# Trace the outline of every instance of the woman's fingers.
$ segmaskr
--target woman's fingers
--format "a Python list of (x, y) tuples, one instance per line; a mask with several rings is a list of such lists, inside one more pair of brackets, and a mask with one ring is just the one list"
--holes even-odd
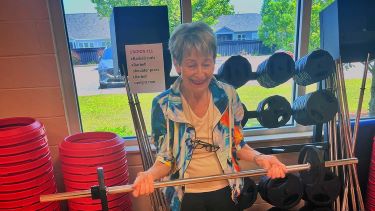
[(147, 195), (153, 192), (154, 191), (153, 180), (153, 176), (149, 173), (144, 172), (140, 172), (137, 177), (133, 184), (133, 193), (132, 193), (134, 197), (142, 196), (143, 195)]
[(133, 187), (133, 191), (132, 193), (134, 197), (138, 197), (139, 195), (140, 186), (139, 188), (140, 184), (139, 184), (140, 182), (138, 178), (137, 178), (133, 184), (132, 189)]
[(154, 191), (154, 183), (153, 178), (151, 174), (149, 174), (148, 177), (150, 189), (150, 193), (153, 193)]

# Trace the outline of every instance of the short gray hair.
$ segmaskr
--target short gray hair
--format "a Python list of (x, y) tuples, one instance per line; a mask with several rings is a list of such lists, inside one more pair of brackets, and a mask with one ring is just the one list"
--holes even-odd
[(169, 49), (173, 59), (179, 64), (181, 64), (185, 54), (190, 54), (193, 50), (197, 50), (200, 54), (213, 56), (214, 61), (216, 58), (216, 53), (217, 49), (216, 42), (216, 38), (214, 34), (212, 29), (206, 24), (202, 22), (194, 22), (192, 23), (185, 23), (178, 26), (173, 32), (170, 38), (169, 43)]

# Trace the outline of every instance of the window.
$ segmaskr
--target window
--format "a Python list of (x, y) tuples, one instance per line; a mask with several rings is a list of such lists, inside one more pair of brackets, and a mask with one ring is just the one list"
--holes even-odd
[(244, 34), (238, 34), (237, 36), (237, 40), (245, 40), (246, 39), (246, 35)]
[[(258, 20), (251, 24), (238, 24), (234, 26), (227, 26), (227, 31), (232, 29), (233, 33), (217, 33), (218, 47), (218, 54), (216, 64), (216, 69), (226, 61), (232, 55), (241, 54), (250, 61), (253, 71), (257, 70), (258, 65), (265, 60), (276, 51), (280, 50), (294, 52), (296, 42), (295, 35), (300, 29), (296, 25), (297, 1), (290, 1), (286, 4), (279, 1), (272, 2), (283, 8), (273, 11), (273, 7), (262, 4), (270, 1), (256, 0), (242, 3), (238, 0), (231, 1), (226, 5), (221, 5), (220, 14), (207, 16), (200, 11), (211, 11), (212, 5), (200, 5), (195, 1), (191, 1), (192, 5), (184, 6), (188, 1), (182, 1), (183, 12), (181, 13), (179, 0), (168, 1), (170, 32), (179, 24), (181, 19), (180, 14), (184, 15), (183, 20), (188, 21), (204, 21), (212, 26), (215, 32), (220, 30), (220, 20), (224, 18), (245, 19), (252, 15), (251, 20)], [(101, 73), (95, 69), (96, 65), (74, 66), (74, 70), (77, 87), (78, 99), (83, 129), (85, 131), (112, 131), (124, 136), (135, 136), (126, 96), (123, 88), (114, 86), (101, 87)], [(295, 87), (293, 81), (289, 80), (276, 88), (268, 89), (260, 87), (257, 81), (250, 81), (244, 86), (237, 90), (241, 99), (246, 104), (247, 110), (255, 110), (259, 102), (271, 95), (281, 95), (291, 102), (296, 94), (303, 94), (305, 87)], [(263, 129), (255, 119), (247, 121), (246, 134), (258, 135), (277, 132), (290, 132), (311, 130), (311, 127), (301, 127), (290, 121), (286, 127), (270, 130)], [(151, 101), (157, 93), (139, 95), (146, 124), (150, 133), (150, 113)], [(234, 42), (233, 38), (254, 40), (248, 44), (238, 47), (220, 45), (220, 41)], [(105, 17), (100, 18), (96, 13), (96, 18), (103, 20), (108, 24), (108, 18), (111, 6), (104, 2), (99, 13)], [(111, 79), (116, 78), (119, 74), (115, 67), (107, 69), (113, 71), (105, 73), (111, 75)], [(233, 34), (241, 30), (240, 37)], [(64, 4), (73, 0), (63, 0)], [(81, 64), (84, 58), (80, 54)], [(111, 40), (107, 36), (102, 39)], [(135, 5), (141, 5), (142, 0)], [(105, 46), (110, 46), (109, 41)], [(177, 74), (172, 70), (171, 74)], [(107, 26), (108, 34), (110, 28)], [(191, 7), (192, 11), (187, 10)]]
[[(254, 40), (258, 40), (259, 38), (258, 34), (256, 33), (258, 32), (252, 32), (251, 35), (251, 39)], [(266, 35), (266, 34), (265, 33), (265, 35)]]
[[(344, 71), (345, 84), (347, 89), (346, 92), (348, 101), (349, 113), (351, 118), (355, 118), (357, 111), (359, 95), (362, 83), (363, 74), (364, 70), (364, 62), (356, 62), (352, 63), (343, 63)], [(361, 113), (361, 117), (366, 118), (375, 117), (375, 84), (374, 79), (375, 71), (374, 62), (372, 62), (368, 71), (367, 76)], [(320, 47), (320, 27), (319, 12), (320, 12), (333, 2), (333, 0), (327, 1), (313, 1), (311, 19), (310, 29), (309, 46), (309, 52), (310, 52)], [(306, 92), (311, 92), (317, 89), (317, 85), (311, 85), (306, 88)]]
[(223, 41), (227, 41), (232, 40), (232, 34), (217, 34), (217, 40), (218, 42)]
[[(79, 44), (79, 48), (93, 48), (91, 49), (80, 49), (79, 53), (80, 65), (73, 66), (78, 98), (79, 109), (83, 131), (109, 131), (114, 132), (122, 136), (135, 136), (132, 120), (125, 89), (121, 83), (123, 80), (117, 67), (113, 65), (113, 61), (111, 49), (103, 51), (103, 47), (107, 47), (111, 46), (110, 39), (109, 16), (112, 10), (112, 6), (106, 1), (100, 2), (101, 6), (99, 11), (96, 11), (95, 6), (91, 1), (82, 1), (87, 3), (76, 4), (74, 0), (63, 0), (68, 37), (75, 35), (79, 36), (74, 38), (83, 40)], [(180, 4), (179, 0), (172, 0), (170, 1), (156, 1), (161, 3), (167, 2), (169, 17), (170, 32), (181, 22)], [(142, 109), (148, 132), (150, 132), (150, 114), (152, 98), (159, 93), (154, 93), (150, 94), (138, 94), (142, 107)], [(144, 5), (146, 1), (139, 0), (137, 1), (120, 1), (124, 5)], [(88, 42), (89, 39), (103, 39), (97, 49), (93, 42)], [(72, 11), (76, 12), (78, 10), (82, 11), (80, 16), (71, 15)], [(83, 8), (71, 8), (72, 4), (75, 7), (80, 4)], [(91, 8), (89, 14), (86, 10)], [(86, 23), (86, 25), (78, 25), (81, 23)], [(89, 30), (96, 28), (101, 30)], [(87, 30), (85, 31), (73, 31), (75, 30)], [(84, 18), (78, 20), (77, 18)]]
[[(295, 1), (290, 1), (286, 5), (282, 5), (287, 1), (272, 1), (273, 4), (279, 4), (277, 8), (282, 9), (273, 9), (275, 8), (270, 1), (257, 0), (255, 1), (248, 1), (242, 4), (238, 1), (232, 1), (235, 9), (231, 9), (230, 4), (226, 5), (221, 5), (223, 12), (215, 17), (206, 18), (197, 10), (193, 10), (193, 21), (203, 21), (212, 26), (214, 33), (229, 29), (236, 33), (236, 42), (218, 42), (218, 55), (216, 61), (216, 71), (230, 56), (240, 54), (249, 60), (253, 71), (257, 70), (258, 65), (270, 57), (276, 50), (294, 51), (296, 23), (295, 25), (296, 13), (296, 6)], [(245, 85), (237, 89), (242, 102), (245, 104), (248, 110), (256, 110), (259, 102), (272, 95), (280, 95), (286, 98), (289, 102), (293, 102), (293, 80), (290, 80), (274, 88), (269, 89), (261, 87), (257, 81), (250, 81)], [(250, 119), (247, 123), (245, 129), (263, 129), (256, 119)], [(245, 40), (247, 33), (253, 38), (259, 34), (260, 40), (243, 43), (238, 41)], [(218, 40), (223, 40), (223, 34), (217, 34)], [(287, 126), (294, 126), (291, 120)], [(277, 33), (283, 31), (282, 35)], [(207, 9), (211, 6), (206, 5)], [(250, 133), (254, 134), (254, 130)]]

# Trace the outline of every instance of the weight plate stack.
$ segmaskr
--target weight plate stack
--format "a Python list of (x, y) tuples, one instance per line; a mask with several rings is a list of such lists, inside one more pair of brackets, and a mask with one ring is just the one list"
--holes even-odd
[[(115, 134), (108, 132), (87, 132), (73, 135), (65, 138), (59, 147), (60, 154), (62, 165), (62, 169), (65, 187), (67, 191), (76, 191), (89, 189), (93, 186), (98, 185), (98, 179), (97, 168), (102, 166), (104, 170), (105, 186), (111, 186), (126, 185), (129, 181), (129, 175), (124, 140)], [(95, 200), (87, 198), (76, 198), (68, 201), (69, 210), (101, 210), (101, 201), (98, 199)], [(109, 210), (131, 210), (131, 205), (130, 196), (127, 192), (126, 194), (107, 195), (108, 205)]]
[(57, 192), (56, 184), (53, 172), (53, 167), (44, 126), (41, 122), (32, 118), (24, 117), (18, 117), (14, 118), (8, 118), (0, 119), (0, 204), (0, 208), (6, 210), (60, 210), (59, 202), (43, 203), (39, 203), (39, 195), (52, 194)]

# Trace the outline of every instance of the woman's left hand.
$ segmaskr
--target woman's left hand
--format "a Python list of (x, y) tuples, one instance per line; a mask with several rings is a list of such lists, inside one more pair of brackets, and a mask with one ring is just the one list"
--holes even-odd
[(255, 156), (254, 160), (257, 165), (266, 170), (267, 170), (267, 176), (271, 178), (271, 179), (280, 178), (284, 178), (287, 171), (286, 166), (278, 160), (275, 156), (271, 155), (266, 155), (263, 154)]

